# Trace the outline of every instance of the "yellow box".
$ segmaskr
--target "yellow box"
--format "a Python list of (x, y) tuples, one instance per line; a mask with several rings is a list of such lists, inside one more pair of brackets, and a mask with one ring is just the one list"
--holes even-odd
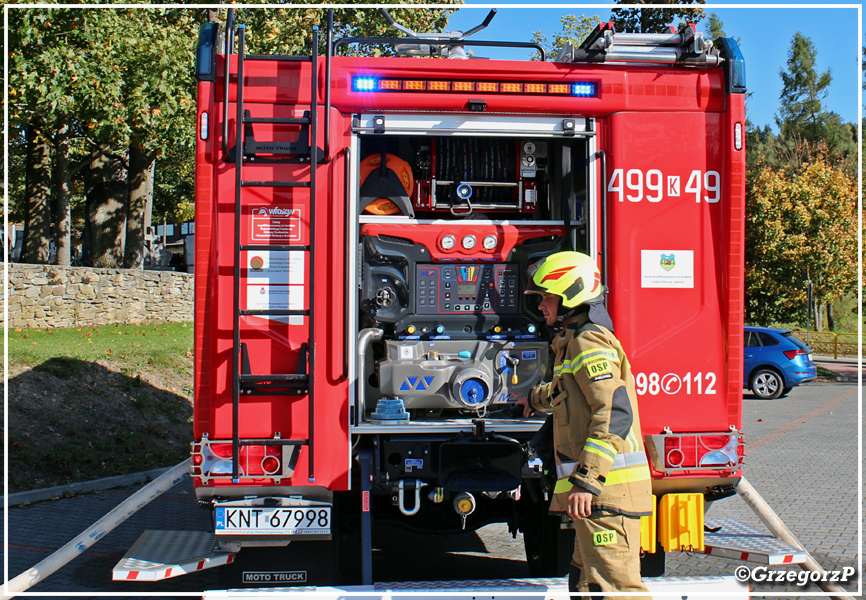
[(678, 551), (685, 550), (704, 551), (704, 499), (702, 494), (693, 494), (668, 494), (662, 497), (658, 509), (658, 529), (659, 541), (665, 551)]
[(652, 496), (652, 514), (648, 516), (641, 516), (641, 534), (640, 539), (641, 550), (646, 553), (655, 553), (657, 546), (656, 507), (657, 499), (655, 495)]

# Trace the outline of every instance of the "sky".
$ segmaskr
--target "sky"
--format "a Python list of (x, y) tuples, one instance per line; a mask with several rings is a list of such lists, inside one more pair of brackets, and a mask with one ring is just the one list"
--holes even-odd
[[(843, 121), (857, 123), (861, 114), (859, 94), (861, 73), (858, 61), (861, 52), (859, 3), (830, 3), (794, 4), (744, 2), (730, 3), (708, 0), (703, 7), (707, 15), (714, 12), (722, 22), (725, 33), (730, 37), (738, 38), (746, 66), (747, 88), (751, 95), (747, 101), (747, 117), (754, 126), (770, 125), (776, 131), (774, 118), (778, 111), (782, 83), (779, 72), (785, 68), (793, 36), (798, 31), (811, 39), (816, 51), (816, 72), (821, 73), (829, 69), (833, 78), (824, 102), (825, 109), (838, 113)], [(531, 41), (533, 32), (539, 29), (551, 39), (561, 30), (560, 17), (568, 14), (598, 16), (605, 21), (609, 19), (612, 1), (590, 3), (528, 4), (501, 0), (495, 3), (483, 3), (476, 0), (464, 0), (471, 8), (462, 8), (451, 18), (448, 29), (466, 31), (481, 23), (491, 8), (496, 7), (499, 11), (489, 26), (471, 37), (478, 40)], [(523, 60), (534, 54), (532, 50), (473, 48), (474, 55), (492, 58)], [(699, 31), (705, 31), (707, 18), (698, 24)]]

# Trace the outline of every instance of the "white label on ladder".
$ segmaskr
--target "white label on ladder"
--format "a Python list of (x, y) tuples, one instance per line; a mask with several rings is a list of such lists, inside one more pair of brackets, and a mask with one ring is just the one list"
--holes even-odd
[(254, 207), (252, 211), (252, 222), (251, 240), (255, 242), (286, 243), (301, 241), (301, 210), (284, 205)]
[[(246, 278), (246, 310), (304, 310), (306, 287), (305, 262), (305, 251), (247, 251), (242, 259)], [(303, 317), (299, 316), (284, 317), (272, 316), (264, 316), (263, 318), (296, 324), (303, 324)]]
[(248, 284), (294, 284), (303, 285), (305, 281), (305, 251), (247, 251), (242, 261), (246, 274)]
[[(304, 286), (292, 285), (247, 284), (246, 309), (251, 310), (304, 310)], [(303, 316), (261, 316), (261, 318), (286, 322), (293, 324), (303, 324)]]

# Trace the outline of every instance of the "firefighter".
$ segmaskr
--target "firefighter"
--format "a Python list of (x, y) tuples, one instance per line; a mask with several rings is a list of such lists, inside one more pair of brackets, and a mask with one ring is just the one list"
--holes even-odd
[(635, 391), (630, 367), (603, 303), (604, 291), (599, 270), (591, 257), (577, 252), (558, 252), (529, 266), (526, 294), (540, 294), (542, 298), (539, 307), (548, 325), (556, 331), (551, 346), (555, 357), (552, 380), (533, 389), (529, 399), (520, 401), (526, 417), (534, 410), (552, 413), (556, 471), (556, 482), (550, 508), (551, 513), (568, 513), (575, 525), (575, 547), (569, 571), (569, 591), (605, 592), (605, 598), (614, 598), (617, 592), (647, 591), (640, 578), (640, 517), (652, 513), (651, 480), (642, 438)]

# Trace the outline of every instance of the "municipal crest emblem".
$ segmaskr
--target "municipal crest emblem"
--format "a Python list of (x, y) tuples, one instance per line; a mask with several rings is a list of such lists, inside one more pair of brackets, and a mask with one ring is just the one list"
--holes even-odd
[(675, 265), (675, 254), (661, 254), (660, 259), (660, 266), (667, 271), (669, 271), (673, 269)]

